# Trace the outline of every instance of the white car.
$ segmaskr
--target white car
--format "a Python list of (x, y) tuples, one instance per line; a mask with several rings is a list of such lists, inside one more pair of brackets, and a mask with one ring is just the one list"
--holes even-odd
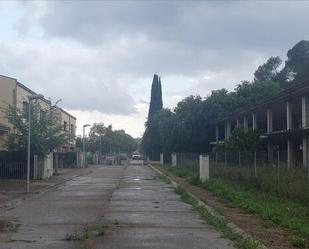
[(140, 153), (133, 153), (132, 158), (130, 162), (131, 165), (143, 165), (144, 163), (143, 159)]

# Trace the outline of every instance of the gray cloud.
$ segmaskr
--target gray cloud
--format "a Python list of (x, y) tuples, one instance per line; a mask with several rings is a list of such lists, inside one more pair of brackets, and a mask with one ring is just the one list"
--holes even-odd
[(122, 1), (116, 2), (106, 1), (88, 2), (84, 1), (60, 2), (47, 2), (39, 19), (41, 25), (47, 34), (61, 38), (70, 37), (86, 44), (94, 45), (120, 37), (133, 38), (140, 35), (144, 35), (154, 41), (163, 41), (174, 44), (193, 45), (198, 48), (232, 48), (267, 50), (277, 48), (279, 44), (292, 44), (308, 35), (307, 25), (309, 18), (307, 14), (309, 9), (309, 2), (305, 1), (301, 2), (274, 1), (262, 2), (246, 1), (232, 2), (197, 1), (187, 2), (165, 1), (140, 1), (126, 2)]
[[(15, 68), (16, 74), (23, 72), (24, 78), (32, 82), (48, 82), (40, 89), (56, 96), (63, 94), (69, 108), (95, 109), (110, 113), (134, 113), (134, 104), (141, 99), (148, 101), (151, 77), (154, 72), (160, 73), (165, 81), (166, 96), (182, 95), (198, 93), (206, 94), (212, 89), (224, 86), (230, 88), (243, 79), (248, 79), (258, 65), (264, 62), (269, 56), (276, 55), (283, 57), (289, 49), (298, 41), (309, 37), (309, 30), (307, 26), (309, 22), (309, 2), (267, 1), (194, 1), (190, 2), (174, 1), (69, 1), (62, 2), (55, 1), (36, 4), (31, 3), (24, 5), (25, 13), (16, 26), (20, 34), (26, 38), (37, 30), (43, 33), (42, 42), (34, 45), (29, 41), (18, 49), (13, 45), (2, 49), (0, 53), (7, 57), (4, 63), (14, 68), (14, 60), (19, 60), (20, 64)], [(26, 52), (28, 59), (22, 57)], [(36, 67), (41, 69), (38, 74)]]

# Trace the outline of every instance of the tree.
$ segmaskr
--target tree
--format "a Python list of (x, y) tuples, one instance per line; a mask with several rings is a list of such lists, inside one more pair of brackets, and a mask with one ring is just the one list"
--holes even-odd
[(281, 90), (280, 84), (278, 82), (268, 81), (252, 81), (254, 82), (243, 81), (242, 83), (238, 85), (235, 89), (235, 93), (236, 107), (238, 108), (249, 105), (257, 104), (263, 101), (267, 100), (271, 98), (280, 92)]
[(102, 123), (95, 123), (90, 129), (89, 136), (87, 139), (87, 150), (93, 153), (100, 150), (101, 146), (101, 154), (105, 154), (117, 152), (125, 152), (130, 153), (135, 150), (136, 150), (137, 146), (136, 140), (128, 134), (123, 130), (113, 130), (112, 125), (106, 126)]
[(151, 90), (151, 97), (149, 111), (148, 116), (148, 120), (152, 119), (151, 118), (155, 113), (163, 108), (162, 98), (161, 79), (158, 75), (155, 74), (153, 78)]
[(257, 81), (271, 81), (275, 79), (278, 73), (278, 69), (282, 62), (282, 60), (278, 56), (276, 57), (270, 57), (267, 61), (267, 62), (260, 66), (258, 68), (255, 72), (254, 75), (254, 80)]
[(214, 151), (217, 152), (227, 152), (248, 151), (253, 151), (251, 152), (257, 151), (260, 147), (262, 142), (261, 138), (261, 134), (262, 134), (261, 130), (254, 130), (250, 129), (246, 131), (242, 128), (237, 128), (232, 131), (232, 132), (231, 136), (229, 138), (225, 140), (223, 144), (218, 144), (214, 147)]
[(145, 131), (143, 137), (142, 146), (142, 150), (153, 160), (158, 160), (161, 149), (159, 137), (159, 132), (158, 127), (156, 122), (152, 122), (152, 120), (155, 114), (161, 110), (162, 110), (163, 106), (162, 99), (161, 78), (157, 75), (155, 74), (153, 78), (151, 90), (151, 97), (148, 116), (148, 119), (145, 125)]
[(286, 82), (292, 81), (296, 82), (304, 81), (309, 79), (309, 41), (301, 40), (303, 41), (298, 42), (293, 48), (288, 51), (287, 56), (288, 58), (282, 71)]
[[(62, 126), (59, 120), (58, 114), (52, 108), (48, 110), (43, 109), (37, 102), (31, 105), (32, 110), (31, 125), (31, 149), (32, 153), (39, 155), (43, 155), (54, 150), (60, 146), (64, 144), (69, 141), (69, 136), (62, 130)], [(13, 126), (14, 132), (9, 134), (5, 142), (5, 145), (9, 151), (17, 151), (26, 152), (27, 148), (28, 134), (28, 120), (24, 115), (23, 111), (13, 106), (9, 106), (6, 112), (6, 116), (8, 120)]]

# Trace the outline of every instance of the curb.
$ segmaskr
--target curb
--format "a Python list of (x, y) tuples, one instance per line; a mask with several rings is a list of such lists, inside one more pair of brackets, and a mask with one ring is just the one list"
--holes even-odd
[[(232, 232), (244, 238), (245, 239), (251, 239), (259, 243), (259, 249), (269, 249), (264, 245), (263, 245), (261, 241), (258, 240), (253, 237), (245, 232), (245, 231), (238, 227), (233, 223), (228, 221), (227, 223), (227, 227), (231, 229)], [(224, 216), (217, 213), (213, 208), (209, 206), (198, 198), (193, 194), (190, 192), (186, 190), (186, 191), (190, 197), (197, 201), (198, 205), (199, 205), (207, 209), (207, 210), (211, 215), (221, 219), (227, 220)], [(155, 171), (157, 173), (169, 179), (169, 180), (174, 188), (181, 187), (183, 187), (182, 186), (169, 177), (171, 176), (166, 174), (152, 165), (149, 165), (151, 169)]]

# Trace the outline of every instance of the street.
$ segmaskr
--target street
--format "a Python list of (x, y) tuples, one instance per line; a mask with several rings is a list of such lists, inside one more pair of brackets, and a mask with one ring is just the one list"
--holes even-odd
[[(216, 249), (233, 248), (232, 242), (223, 238), (221, 234), (211, 227), (203, 223), (191, 209), (190, 205), (183, 203), (170, 185), (163, 182), (153, 170), (147, 166), (91, 166), (92, 173), (77, 177), (47, 191), (27, 199), (16, 207), (1, 214), (0, 220), (8, 226), (8, 230), (0, 234), (0, 248), (10, 249), (29, 248), (42, 248), (46, 249), (63, 248), (91, 248), (95, 249), (106, 248), (191, 248), (203, 248)], [(67, 239), (79, 231), (95, 225), (105, 226), (104, 236), (93, 236), (85, 241), (74, 239)]]

